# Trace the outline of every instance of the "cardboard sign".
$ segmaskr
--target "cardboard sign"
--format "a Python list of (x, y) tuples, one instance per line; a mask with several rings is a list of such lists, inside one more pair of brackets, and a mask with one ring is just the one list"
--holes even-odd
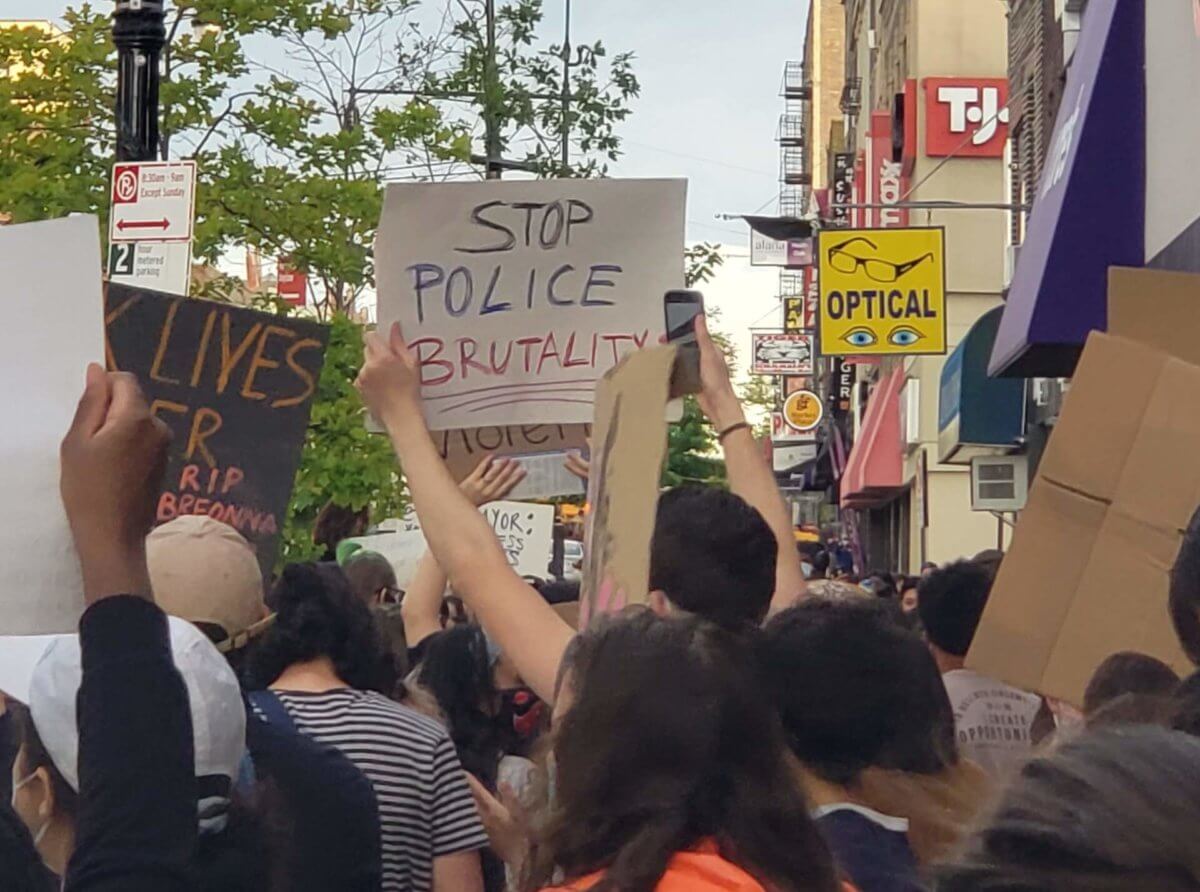
[(461, 481), (488, 455), (499, 457), (573, 451), (586, 451), (591, 429), (590, 424), (573, 425), (533, 424), (503, 426), (436, 432), (434, 436), (435, 443), (455, 479)]
[(1185, 675), (1193, 669), (1178, 643), (1168, 613), (1169, 575), (1183, 535), (1200, 497), (1200, 351), (1195, 338), (1200, 277), (1185, 274), (1112, 269), (1109, 288), (1111, 334), (1093, 333), (1088, 341), (1001, 570), (967, 660), (970, 667), (1025, 688), (1079, 704), (1093, 671), (1111, 653), (1132, 649), (1160, 658)]
[(813, 340), (810, 334), (753, 333), (752, 338), (752, 356), (751, 373), (762, 375), (811, 375), (813, 371)]
[(424, 402), (431, 430), (448, 430), (496, 425), (590, 422), (596, 382), (626, 354), (657, 342), (665, 332), (663, 294), (683, 286), (684, 180), (588, 180), (584, 179), (393, 185), (388, 188), (376, 249), (380, 326), (399, 320), (421, 361)]
[(663, 346), (635, 352), (604, 377), (597, 389), (592, 458), (588, 497), (591, 508), (587, 522), (584, 571), (581, 594), (581, 620), (585, 626), (596, 613), (617, 612), (629, 604), (643, 604), (648, 600), (650, 553), (662, 467), (666, 456), (667, 432), (664, 410), (669, 398), (669, 384), (677, 349), (673, 346)]
[(60, 495), (59, 446), (69, 427), (84, 387), (86, 366), (103, 358), (103, 311), (99, 226), (95, 217), (81, 215), (59, 220), (0, 227), (0, 267), (3, 271), (7, 333), (0, 377), (1, 401), (13, 418), (4, 435), (0, 482), (14, 509), (0, 533), (0, 576), (4, 607), (0, 611), (0, 635), (27, 635), (75, 632), (84, 607), (80, 569)]
[(110, 284), (106, 300), (107, 360), (110, 368), (135, 373), (156, 415), (168, 424), (174, 435), (164, 487), (156, 518), (160, 524), (185, 514), (205, 514), (234, 526), (254, 547), (265, 576), (272, 571), (328, 338), (328, 330), (315, 322), (258, 312), (234, 305), (172, 296)]
[[(551, 558), (555, 506), (532, 504), (514, 501), (498, 501), (479, 509), (493, 528), (511, 567), (521, 575), (548, 578)], [(411, 510), (403, 518), (382, 523), (380, 532), (351, 540), (366, 549), (382, 554), (391, 563), (397, 574), (397, 584), (402, 589), (407, 588), (416, 572), (417, 565), (428, 548), (415, 512)]]
[(819, 241), (820, 279), (819, 331), (821, 356), (945, 354), (947, 346), (944, 231), (941, 227), (879, 230), (831, 230), (821, 233)]

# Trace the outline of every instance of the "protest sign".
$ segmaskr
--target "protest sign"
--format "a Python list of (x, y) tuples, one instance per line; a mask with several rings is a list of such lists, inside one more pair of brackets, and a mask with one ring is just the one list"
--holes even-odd
[(819, 306), (818, 311), (819, 351), (822, 356), (944, 354), (947, 349), (947, 328), (944, 229), (924, 228), (852, 230), (830, 229), (819, 235)]
[(469, 475), (484, 457), (490, 455), (498, 457), (587, 450), (590, 424), (563, 425), (555, 424), (532, 424), (501, 426), (434, 432), (434, 439), (439, 451), (455, 479), (460, 481)]
[(156, 415), (169, 425), (174, 435), (163, 492), (159, 501), (156, 520), (161, 524), (183, 514), (206, 514), (233, 526), (252, 543), (265, 576), (272, 570), (328, 339), (328, 330), (313, 321), (264, 313), (233, 305), (173, 296), (110, 284), (106, 301), (107, 358), (109, 367), (136, 374)]
[(1168, 608), (1170, 571), (1200, 496), (1200, 354), (1195, 337), (1200, 275), (1112, 268), (1109, 274), (1109, 334), (1093, 333), (1088, 340), (1001, 569), (968, 657), (968, 666), (1022, 687), (1078, 704), (1095, 669), (1109, 654), (1130, 649), (1157, 657), (1185, 674), (1194, 670), (1174, 634)]
[[(548, 578), (552, 549), (554, 518), (554, 506), (533, 504), (509, 500), (491, 503), (480, 509), (492, 527), (510, 565), (518, 574)], [(350, 540), (364, 548), (381, 554), (391, 563), (397, 574), (397, 583), (401, 589), (407, 588), (415, 574), (417, 564), (427, 548), (416, 514), (410, 510), (404, 518), (383, 523), (379, 532)]]
[(379, 326), (399, 321), (421, 362), (422, 386), (428, 422), (433, 431), (500, 425), (590, 422), (596, 381), (628, 352), (657, 343), (665, 331), (663, 294), (683, 286), (684, 180), (582, 180), (578, 179), (393, 185), (388, 188), (376, 246)]
[(591, 470), (588, 493), (591, 509), (587, 523), (584, 574), (581, 595), (581, 621), (585, 626), (595, 614), (618, 611), (630, 604), (645, 603), (648, 598), (650, 547), (653, 533), (661, 472), (667, 449), (667, 427), (664, 415), (676, 350), (672, 345), (637, 351), (606, 375), (597, 388)]
[(0, 380), (0, 400), (17, 422), (6, 427), (0, 484), (15, 511), (0, 533), (0, 586), (5, 607), (0, 613), (0, 635), (30, 635), (76, 631), (84, 605), (80, 570), (59, 491), (59, 446), (70, 424), (83, 389), (88, 362), (103, 362), (103, 309), (99, 225), (95, 217), (79, 215), (60, 220), (0, 227), (0, 265), (4, 278), (7, 337)]

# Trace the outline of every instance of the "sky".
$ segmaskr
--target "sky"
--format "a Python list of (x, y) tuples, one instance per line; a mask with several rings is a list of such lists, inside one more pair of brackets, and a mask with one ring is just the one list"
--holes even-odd
[[(778, 190), (778, 151), (773, 139), (782, 104), (779, 92), (784, 62), (802, 57), (807, 0), (573, 0), (572, 30), (575, 42), (602, 40), (611, 53), (629, 50), (637, 54), (634, 68), (643, 88), (629, 119), (620, 126), (624, 156), (609, 168), (612, 176), (688, 178), (687, 240), (715, 242), (725, 246), (726, 262), (717, 279), (704, 287), (707, 303), (721, 308), (721, 327), (732, 335), (742, 357), (749, 353), (749, 328), (777, 324), (776, 270), (749, 268), (747, 228), (742, 223), (715, 219), (716, 214), (773, 211)], [(69, 5), (64, 0), (0, 0), (0, 19), (56, 18)], [(547, 35), (561, 33), (563, 0), (545, 0)], [(108, 0), (93, 0), (93, 7), (103, 8)]]

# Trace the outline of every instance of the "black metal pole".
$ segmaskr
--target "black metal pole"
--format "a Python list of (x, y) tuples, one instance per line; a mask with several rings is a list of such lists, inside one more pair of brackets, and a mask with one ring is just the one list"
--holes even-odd
[(562, 122), (561, 127), (561, 169), (560, 176), (564, 177), (568, 176), (570, 161), (570, 109), (572, 96), (570, 79), (571, 65), (571, 0), (565, 0), (564, 20), (564, 38), (562, 50), (563, 61), (562, 76), (561, 105)]
[(113, 20), (113, 40), (118, 52), (118, 81), (115, 111), (117, 127), (116, 157), (118, 161), (153, 160), (157, 159), (159, 138), (158, 123), (159, 109), (160, 55), (166, 39), (164, 10), (162, 0), (117, 0)]
[(485, 0), (486, 39), (483, 96), (484, 108), (486, 171), (486, 179), (501, 179), (503, 168), (501, 164), (502, 152), (499, 117), (496, 105), (499, 99), (500, 90), (498, 81), (496, 21), (495, 0)]

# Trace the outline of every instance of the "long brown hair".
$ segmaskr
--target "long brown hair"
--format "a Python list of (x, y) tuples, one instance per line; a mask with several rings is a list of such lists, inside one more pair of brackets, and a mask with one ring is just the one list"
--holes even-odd
[(580, 637), (571, 671), (576, 700), (555, 735), (554, 754), (557, 767), (554, 796), (544, 825), (537, 832), (524, 888), (534, 890), (550, 884), (559, 871), (570, 881), (602, 871), (596, 891), (652, 892), (674, 855), (710, 840), (722, 855), (769, 888), (783, 892), (824, 892), (838, 888), (831, 858), (787, 769), (782, 734), (762, 690), (749, 648), (743, 640), (697, 619), (663, 619), (646, 612), (598, 625)]

